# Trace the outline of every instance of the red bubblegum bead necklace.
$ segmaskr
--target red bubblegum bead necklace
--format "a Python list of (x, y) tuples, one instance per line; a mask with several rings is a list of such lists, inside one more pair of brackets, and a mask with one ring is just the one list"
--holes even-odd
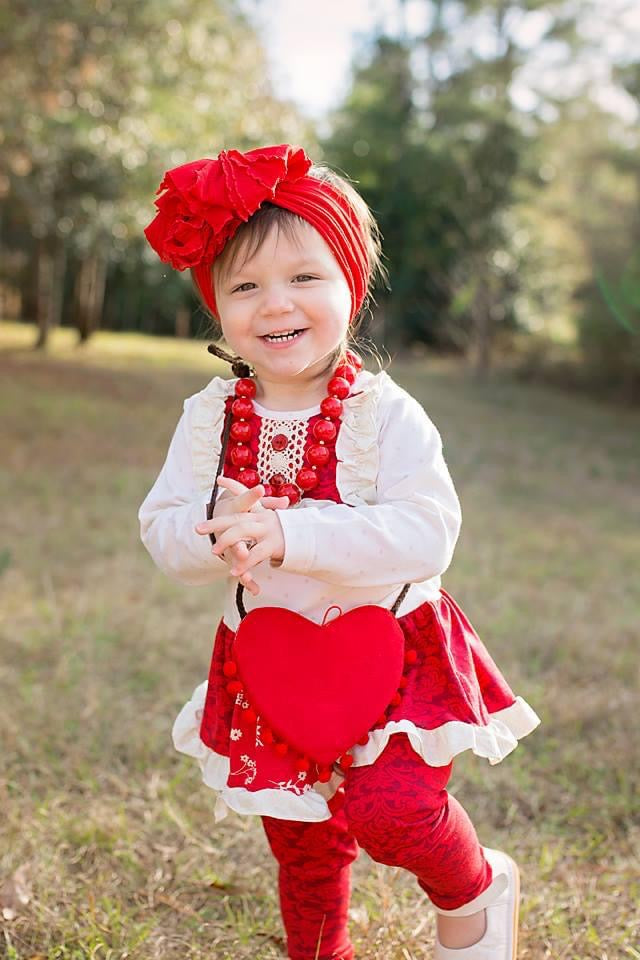
[[(312, 437), (307, 443), (304, 453), (304, 464), (297, 472), (294, 483), (288, 483), (283, 474), (276, 473), (267, 479), (261, 478), (254, 464), (254, 455), (249, 443), (254, 434), (253, 420), (255, 415), (253, 400), (256, 393), (256, 384), (252, 378), (243, 377), (235, 383), (235, 397), (231, 405), (232, 421), (230, 429), (231, 450), (230, 454), (231, 462), (239, 471), (238, 479), (247, 487), (254, 487), (260, 483), (264, 485), (267, 496), (287, 496), (292, 506), (318, 485), (317, 469), (326, 465), (330, 458), (330, 450), (327, 444), (331, 444), (337, 436), (336, 421), (340, 420), (343, 409), (342, 401), (349, 396), (351, 386), (362, 367), (362, 360), (354, 351), (347, 350), (344, 358), (336, 368), (327, 384), (327, 395), (319, 406), (324, 419), (316, 421), (312, 429)], [(287, 447), (289, 440), (284, 434), (278, 434), (271, 439), (272, 448), (281, 451)]]

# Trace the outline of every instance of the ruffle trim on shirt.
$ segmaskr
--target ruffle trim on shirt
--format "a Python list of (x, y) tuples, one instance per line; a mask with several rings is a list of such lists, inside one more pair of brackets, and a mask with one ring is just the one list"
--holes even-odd
[[(229, 758), (214, 751), (204, 744), (200, 736), (200, 726), (208, 685), (206, 680), (198, 686), (175, 720), (172, 733), (175, 749), (198, 760), (204, 784), (218, 792), (214, 816), (216, 821), (222, 820), (230, 809), (242, 815), (260, 815), (307, 822), (316, 822), (329, 819), (331, 814), (327, 801), (335, 792), (342, 780), (341, 775), (334, 775), (329, 783), (320, 786), (327, 798), (310, 786), (298, 795), (288, 790), (262, 789), (254, 792), (238, 787), (230, 788), (226, 785), (230, 769)], [(402, 732), (406, 734), (415, 752), (430, 766), (446, 766), (457, 755), (468, 750), (496, 765), (515, 749), (519, 740), (533, 731), (540, 724), (540, 718), (522, 698), (518, 697), (512, 705), (491, 715), (487, 726), (451, 721), (433, 730), (421, 729), (410, 720), (390, 721), (382, 729), (371, 731), (367, 745), (353, 747), (354, 767), (372, 764), (385, 748), (391, 735)]]
[(225, 380), (216, 376), (194, 398), (191, 415), (191, 451), (194, 476), (198, 490), (203, 491), (211, 490), (213, 485), (221, 451), (221, 436), (223, 428), (226, 398), (233, 393), (236, 380)]
[(354, 385), (355, 394), (343, 401), (343, 416), (335, 448), (337, 457), (336, 484), (343, 502), (353, 506), (376, 503), (376, 483), (379, 470), (379, 456), (377, 414), (378, 406), (386, 375), (382, 373), (375, 375), (363, 371)]
[(519, 740), (533, 731), (542, 721), (526, 701), (518, 696), (513, 705), (491, 714), (488, 725), (472, 724), (461, 721), (450, 721), (434, 729), (428, 730), (419, 727), (409, 720), (389, 721), (384, 727), (370, 732), (367, 744), (353, 747), (354, 767), (372, 764), (385, 748), (392, 734), (402, 732), (407, 735), (415, 752), (430, 766), (444, 766), (450, 763), (455, 756), (467, 750), (495, 765), (500, 762), (517, 747)]
[[(214, 751), (204, 744), (200, 736), (200, 726), (208, 685), (206, 680), (194, 690), (191, 700), (186, 703), (175, 720), (172, 732), (174, 746), (178, 751), (196, 759), (200, 767), (203, 782), (218, 793), (214, 816), (216, 823), (225, 818), (229, 809), (243, 815), (261, 815), (306, 822), (317, 822), (329, 819), (331, 815), (326, 799), (310, 786), (299, 794), (280, 789), (263, 789), (254, 792), (238, 787), (231, 788), (226, 785), (230, 769), (229, 758)], [(335, 777), (336, 782), (324, 785), (330, 796), (336, 790), (341, 778)]]
[[(365, 371), (359, 375), (355, 394), (344, 401), (342, 421), (336, 444), (337, 467), (336, 472), (336, 484), (342, 500), (352, 506), (376, 502), (376, 484), (379, 467), (377, 412), (386, 374), (382, 373), (375, 375)], [(191, 454), (195, 482), (199, 491), (211, 490), (221, 451), (221, 437), (224, 421), (225, 399), (233, 393), (236, 381), (215, 377), (194, 397), (191, 414)]]

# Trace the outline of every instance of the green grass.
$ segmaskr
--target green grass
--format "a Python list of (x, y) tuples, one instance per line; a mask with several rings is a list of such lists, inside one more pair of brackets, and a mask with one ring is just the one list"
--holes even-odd
[[(134, 335), (99, 334), (81, 351), (68, 330), (56, 331), (48, 356), (31, 352), (32, 328), (0, 326), (0, 402), (4, 417), (0, 493), (4, 507), (0, 556), (0, 722), (4, 737), (0, 781), (0, 903), (5, 907), (0, 954), (19, 960), (281, 958), (282, 934), (275, 892), (275, 870), (258, 820), (234, 817), (214, 826), (211, 797), (191, 763), (173, 752), (169, 731), (174, 715), (206, 671), (221, 599), (217, 589), (180, 587), (155, 570), (138, 539), (136, 511), (160, 467), (184, 398), (221, 370), (201, 343), (154, 340)], [(637, 544), (640, 486), (640, 415), (497, 374), (481, 386), (450, 363), (430, 362), (393, 366), (393, 374), (422, 401), (444, 435), (445, 451), (464, 506), (463, 534), (444, 585), (461, 603), (513, 686), (542, 715), (543, 725), (497, 768), (465, 754), (457, 763), (452, 788), (471, 815), (484, 843), (508, 848), (523, 868), (521, 959), (606, 960), (638, 957), (638, 779), (637, 748), (639, 571)], [(373, 864), (363, 854), (355, 868), (352, 929), (360, 959), (410, 960), (429, 956), (434, 920), (411, 876)], [(22, 883), (25, 903), (10, 895)]]

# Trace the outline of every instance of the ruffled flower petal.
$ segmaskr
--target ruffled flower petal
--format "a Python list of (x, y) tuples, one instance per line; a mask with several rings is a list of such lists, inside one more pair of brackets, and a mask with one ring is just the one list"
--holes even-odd
[(155, 203), (159, 212), (144, 232), (150, 244), (162, 260), (178, 270), (184, 270), (205, 261), (212, 263), (241, 224), (249, 219), (265, 201), (274, 199), (279, 184), (293, 183), (305, 175), (312, 164), (302, 149), (283, 144), (254, 150), (243, 154), (235, 150), (222, 151), (216, 159), (205, 158), (187, 163), (166, 172), (160, 185)]

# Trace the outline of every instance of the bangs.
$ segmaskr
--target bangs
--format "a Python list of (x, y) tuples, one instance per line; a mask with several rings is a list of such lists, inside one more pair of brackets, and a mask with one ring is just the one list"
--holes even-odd
[(309, 227), (308, 222), (295, 213), (270, 203), (264, 203), (250, 219), (239, 227), (235, 235), (227, 244), (222, 253), (216, 260), (213, 267), (215, 279), (224, 281), (235, 269), (239, 270), (254, 257), (271, 232), (274, 228), (279, 236), (281, 231), (286, 238), (298, 246), (302, 245), (300, 234), (300, 226)]

